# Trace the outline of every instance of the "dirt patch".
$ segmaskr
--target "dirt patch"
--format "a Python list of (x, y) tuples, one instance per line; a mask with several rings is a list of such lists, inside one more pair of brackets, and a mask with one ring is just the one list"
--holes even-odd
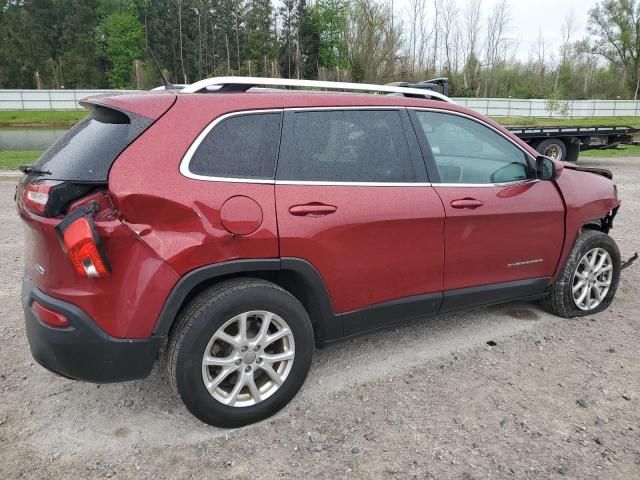
[(541, 317), (532, 309), (515, 309), (511, 308), (504, 311), (505, 314), (512, 318), (522, 320), (537, 320)]

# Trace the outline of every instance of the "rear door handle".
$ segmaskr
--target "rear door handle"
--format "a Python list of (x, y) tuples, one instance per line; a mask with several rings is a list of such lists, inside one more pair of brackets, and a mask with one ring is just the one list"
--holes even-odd
[(484, 205), (483, 201), (472, 198), (464, 198), (462, 199), (458, 199), (451, 201), (450, 205), (454, 208), (459, 209), (473, 209), (478, 208)]
[(298, 216), (322, 216), (331, 214), (337, 212), (337, 208), (338, 207), (317, 202), (307, 204), (290, 206), (289, 211), (291, 215)]

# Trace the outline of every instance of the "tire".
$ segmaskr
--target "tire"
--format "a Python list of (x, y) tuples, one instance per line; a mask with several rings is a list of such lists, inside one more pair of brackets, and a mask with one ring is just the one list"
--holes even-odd
[[(194, 298), (178, 316), (177, 324), (168, 349), (168, 368), (171, 381), (188, 410), (201, 421), (214, 426), (228, 428), (243, 426), (269, 417), (284, 407), (300, 389), (310, 368), (314, 345), (313, 329), (305, 308), (295, 297), (275, 284), (258, 279), (237, 279), (224, 282), (207, 289)], [(231, 369), (235, 369), (216, 387), (211, 387), (223, 374), (223, 368)], [(276, 355), (292, 356), (290, 360), (272, 362)], [(204, 364), (212, 360), (226, 362), (224, 366)], [(281, 384), (268, 375), (266, 367), (276, 374)], [(243, 384), (234, 398), (232, 385)], [(242, 341), (241, 327), (243, 315), (246, 335)], [(268, 325), (268, 330), (260, 337), (262, 325)], [(223, 337), (234, 341), (236, 346), (217, 337)], [(278, 333), (282, 338), (269, 343)], [(258, 338), (262, 338), (266, 345), (258, 345)], [(215, 349), (223, 351), (224, 355), (218, 356)], [(254, 336), (250, 335), (253, 327)], [(279, 348), (281, 352), (272, 350)]]
[[(621, 262), (619, 250), (616, 243), (609, 235), (593, 230), (585, 230), (577, 239), (573, 248), (570, 253), (566, 263), (557, 280), (549, 289), (548, 294), (541, 302), (544, 309), (557, 316), (567, 318), (579, 317), (593, 314), (603, 311), (611, 305), (618, 287), (621, 269)], [(578, 267), (582, 269), (581, 262), (588, 253), (595, 251), (596, 248), (607, 252), (611, 261), (611, 272), (608, 278), (610, 284), (606, 293), (598, 305), (593, 308), (583, 309), (579, 308), (572, 289), (577, 286), (581, 278), (576, 278)], [(592, 297), (593, 293), (589, 292), (586, 302)], [(596, 278), (605, 279), (606, 273), (601, 276)], [(577, 293), (578, 297), (582, 290)], [(597, 258), (602, 259), (603, 255)]]
[(552, 138), (541, 141), (537, 146), (536, 150), (543, 155), (547, 156), (555, 160), (560, 161), (564, 161), (567, 157), (567, 148), (565, 143), (561, 139)]

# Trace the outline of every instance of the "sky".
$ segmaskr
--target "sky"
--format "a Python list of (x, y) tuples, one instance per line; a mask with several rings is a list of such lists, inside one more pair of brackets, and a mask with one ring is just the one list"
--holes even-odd
[[(537, 43), (539, 33), (541, 29), (549, 52), (556, 53), (561, 42), (561, 27), (565, 17), (572, 7), (576, 14), (578, 26), (574, 40), (582, 39), (587, 36), (586, 26), (588, 10), (597, 4), (597, 0), (508, 0), (511, 11), (511, 29), (509, 36), (520, 40), (517, 59), (526, 61), (534, 50)], [(409, 4), (409, 0), (394, 0), (396, 12), (400, 14), (406, 19), (406, 10)], [(483, 18), (488, 14), (499, 0), (483, 0)], [(461, 10), (467, 4), (467, 0), (457, 0), (458, 5)]]

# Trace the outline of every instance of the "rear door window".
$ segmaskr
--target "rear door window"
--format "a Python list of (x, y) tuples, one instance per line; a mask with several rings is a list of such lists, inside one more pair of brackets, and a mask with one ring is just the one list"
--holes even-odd
[(282, 112), (272, 112), (268, 113), (252, 113), (232, 116), (224, 119), (210, 130), (198, 146), (189, 163), (189, 172), (198, 176), (247, 179), (273, 179), (280, 137), (281, 121)]
[(375, 182), (388, 183), (417, 181), (409, 144), (406, 136), (400, 110), (332, 110), (330, 111), (293, 111), (287, 113), (278, 165), (277, 179), (295, 181), (354, 182)]
[(47, 179), (80, 182), (96, 182), (103, 183), (107, 181), (110, 168), (120, 153), (147, 128), (152, 124), (153, 120), (130, 113), (125, 113), (112, 109), (100, 106), (92, 107), (92, 113), (69, 130), (67, 134), (47, 149), (33, 166), (39, 169), (48, 172)]

